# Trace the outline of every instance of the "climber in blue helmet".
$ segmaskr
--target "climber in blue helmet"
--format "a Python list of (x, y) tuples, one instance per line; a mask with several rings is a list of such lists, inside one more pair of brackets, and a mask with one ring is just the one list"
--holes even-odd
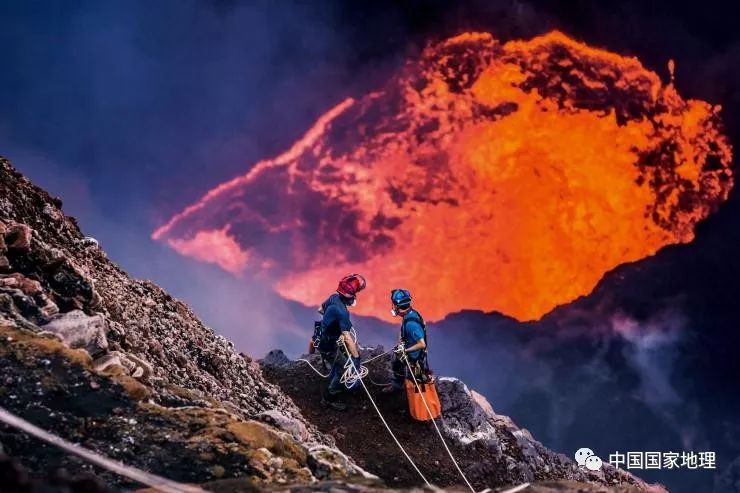
[(402, 317), (399, 340), (399, 344), (394, 350), (395, 355), (392, 365), (392, 382), (384, 388), (383, 392), (389, 393), (402, 389), (406, 378), (410, 378), (407, 374), (408, 369), (407, 361), (415, 372), (419, 372), (420, 376), (426, 370), (427, 342), (425, 323), (420, 313), (411, 306), (412, 298), (410, 292), (404, 289), (393, 289), (390, 298), (392, 306), (391, 312), (393, 316)]

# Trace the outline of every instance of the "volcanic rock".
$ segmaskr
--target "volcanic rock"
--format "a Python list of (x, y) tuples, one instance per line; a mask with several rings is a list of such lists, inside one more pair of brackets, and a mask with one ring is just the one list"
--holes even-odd
[[(0, 359), (3, 371), (0, 399), (9, 410), (65, 438), (119, 460), (179, 481), (201, 483), (214, 479), (214, 471), (224, 480), (248, 476), (255, 485), (310, 483), (328, 476), (334, 480), (373, 480), (371, 476), (338, 450), (328, 455), (335, 448), (334, 440), (306, 421), (289, 397), (264, 380), (257, 364), (235, 352), (233, 344), (202, 324), (189, 308), (149, 281), (131, 279), (79, 230), (76, 221), (64, 215), (53, 198), (33, 185), (0, 157), (0, 224), (8, 229), (2, 236), (7, 243), (7, 274), (0, 275)], [(48, 474), (51, 466), (60, 464), (60, 454), (52, 447), (39, 447), (36, 441), (0, 425), (0, 438), (7, 452), (22, 463), (31, 476)], [(130, 486), (122, 477), (99, 471), (106, 483), (114, 487)], [(71, 470), (79, 470), (79, 461), (63, 457), (61, 464)]]
[(16, 253), (21, 253), (29, 251), (31, 247), (32, 235), (32, 230), (25, 224), (12, 223), (7, 227), (7, 231), (5, 234), (5, 241), (8, 251)]
[(299, 420), (285, 415), (276, 409), (271, 409), (256, 415), (256, 418), (268, 422), (289, 433), (298, 440), (305, 440), (309, 438), (309, 434), (305, 424)]
[(74, 349), (81, 348), (87, 350), (91, 355), (95, 355), (105, 351), (108, 347), (108, 343), (106, 338), (107, 330), (107, 324), (105, 318), (100, 314), (90, 316), (79, 310), (75, 310), (59, 315), (48, 323), (42, 326), (43, 330), (51, 333), (60, 338), (66, 346)]
[(29, 279), (18, 273), (14, 273), (9, 275), (0, 276), (0, 287), (7, 288), (17, 288), (25, 294), (31, 296), (42, 294), (42, 289), (40, 283), (37, 281)]
[(116, 351), (111, 351), (111, 352), (96, 359), (93, 363), (93, 367), (97, 372), (102, 374), (105, 373), (122, 374), (128, 371), (121, 361), (120, 352)]

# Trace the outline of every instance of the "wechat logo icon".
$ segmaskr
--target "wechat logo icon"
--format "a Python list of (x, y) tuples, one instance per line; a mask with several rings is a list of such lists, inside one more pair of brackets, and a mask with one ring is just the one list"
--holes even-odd
[(576, 451), (575, 455), (575, 459), (580, 469), (584, 468), (590, 471), (597, 471), (601, 469), (603, 464), (601, 459), (589, 448), (581, 448)]

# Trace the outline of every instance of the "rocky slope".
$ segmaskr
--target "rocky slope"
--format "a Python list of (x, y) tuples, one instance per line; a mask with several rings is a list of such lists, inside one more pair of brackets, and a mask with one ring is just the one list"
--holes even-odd
[[(581, 491), (586, 482), (605, 491), (664, 491), (661, 487), (646, 484), (628, 473), (606, 464), (601, 471), (593, 472), (579, 468), (575, 462), (566, 456), (552, 452), (536, 441), (526, 429), (519, 428), (509, 417), (496, 414), (488, 401), (455, 378), (439, 377), (438, 390), (442, 406), (441, 429), (463, 471), (477, 489), (530, 482), (545, 488), (544, 481), (568, 491)], [(346, 415), (326, 411), (320, 406), (319, 394), (324, 381), (302, 361), (288, 359), (281, 351), (273, 351), (260, 361), (266, 378), (278, 384), (301, 408), (305, 416), (321, 430), (334, 436), (340, 448), (350, 454), (359, 465), (374, 470), (389, 486), (406, 487), (418, 484), (418, 478), (383, 427), (362, 389), (348, 396), (350, 407)], [(388, 381), (391, 358), (387, 354), (367, 364), (370, 371), (367, 386), (391, 428), (425, 475), (432, 483), (445, 487), (465, 488), (431, 423), (414, 422), (408, 415), (406, 399), (403, 393), (389, 395), (379, 392), (380, 385)], [(368, 360), (383, 353), (383, 347), (362, 350), (363, 359)], [(321, 369), (321, 358), (316, 355), (305, 356), (316, 368)], [(579, 484), (571, 490), (568, 485)], [(535, 491), (534, 486), (525, 491)]]
[[(176, 480), (200, 483), (218, 478), (243, 477), (258, 486), (335, 479), (373, 479), (333, 446), (333, 439), (305, 421), (296, 405), (277, 388), (263, 379), (256, 363), (234, 351), (232, 344), (202, 324), (187, 306), (150, 282), (131, 279), (109, 259), (93, 239), (84, 237), (74, 219), (62, 214), (60, 201), (34, 186), (4, 159), (0, 161), (0, 402), (11, 411), (55, 433), (111, 457)], [(81, 464), (6, 427), (0, 427), (0, 442), (6, 452), (37, 471), (59, 464), (78, 471)], [(120, 478), (98, 470), (104, 480), (115, 487), (126, 485)]]
[[(403, 462), (388, 447), (371, 410), (357, 401), (359, 426), (347, 426), (347, 422), (316, 407), (317, 378), (286, 358), (264, 362), (266, 375), (281, 387), (266, 380), (258, 363), (236, 352), (232, 344), (201, 323), (188, 307), (148, 281), (134, 280), (108, 259), (95, 240), (84, 236), (74, 220), (61, 212), (61, 201), (38, 189), (0, 157), (0, 405), (36, 425), (108, 457), (183, 483), (199, 484), (214, 492), (280, 489), (294, 491), (343, 489), (349, 491), (381, 491), (384, 482), (364, 469), (377, 473), (391, 488), (418, 485)], [(476, 485), (493, 487), (537, 481), (528, 491), (645, 491), (649, 487), (631, 476), (607, 469), (604, 474), (585, 474), (568, 459), (548, 451), (507, 418), (497, 415), (459, 381), (443, 379), (440, 384), (445, 406), (444, 429)], [(5, 425), (0, 425), (0, 484), (9, 491), (113, 491), (137, 486), (118, 476), (63, 453)], [(438, 448), (416, 448), (425, 452), (420, 462), (436, 484), (453, 487), (459, 482)], [(422, 432), (428, 439), (430, 430), (408, 420), (397, 400), (381, 403), (405, 441)]]

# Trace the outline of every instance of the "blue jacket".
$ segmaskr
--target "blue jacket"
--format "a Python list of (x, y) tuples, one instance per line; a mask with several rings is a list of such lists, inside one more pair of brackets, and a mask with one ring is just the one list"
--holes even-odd
[(352, 328), (349, 311), (346, 305), (339, 294), (333, 294), (321, 305), (322, 318), (321, 325), (322, 335), (319, 347), (320, 351), (328, 351), (333, 350), (336, 346), (336, 340), (340, 337), (341, 332), (348, 331)]

